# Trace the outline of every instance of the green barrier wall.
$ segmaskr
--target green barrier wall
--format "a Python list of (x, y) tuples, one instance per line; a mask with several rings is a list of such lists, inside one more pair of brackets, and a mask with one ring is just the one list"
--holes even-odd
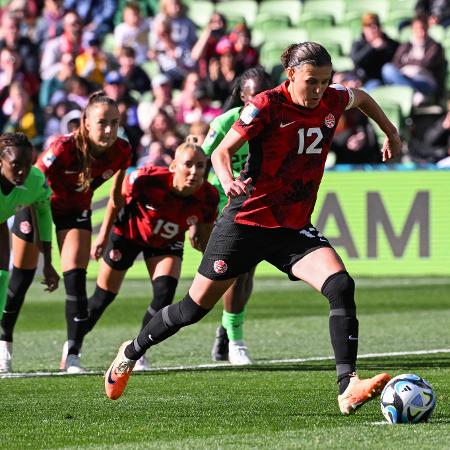
[[(429, 170), (403, 171), (368, 171), (325, 172), (312, 221), (333, 244), (343, 259), (349, 271), (355, 276), (444, 275), (450, 272), (450, 181), (450, 172)], [(182, 277), (193, 277), (199, 264), (201, 255), (186, 243)], [(101, 222), (110, 186), (105, 184), (96, 193), (94, 200), (97, 206), (93, 216), (93, 224), (98, 226)], [(261, 263), (256, 271), (258, 276), (285, 276), (266, 263)], [(138, 261), (129, 272), (128, 277), (140, 278), (148, 276), (143, 261)], [(99, 265), (92, 261), (88, 269), (89, 278), (95, 278)]]

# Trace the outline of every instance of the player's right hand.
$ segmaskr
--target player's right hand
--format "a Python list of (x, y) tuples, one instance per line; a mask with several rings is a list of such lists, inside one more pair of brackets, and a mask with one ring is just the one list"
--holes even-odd
[(91, 258), (92, 258), (97, 261), (102, 257), (105, 249), (106, 240), (101, 238), (99, 235), (94, 243), (91, 248)]
[(227, 185), (228, 186), (223, 186), (225, 194), (230, 197), (234, 198), (243, 195), (250, 195), (250, 190), (249, 190), (252, 179), (248, 177), (246, 180), (242, 181), (239, 179), (234, 180)]

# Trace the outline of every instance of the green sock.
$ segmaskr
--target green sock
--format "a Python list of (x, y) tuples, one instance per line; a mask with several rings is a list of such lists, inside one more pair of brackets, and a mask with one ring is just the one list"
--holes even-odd
[(7, 293), (9, 276), (9, 272), (4, 270), (0, 270), (0, 320), (1, 320), (6, 302)]
[(243, 330), (244, 314), (244, 310), (240, 313), (229, 313), (224, 310), (222, 317), (222, 325), (227, 331), (228, 336), (229, 340), (234, 341), (239, 341), (243, 340)]

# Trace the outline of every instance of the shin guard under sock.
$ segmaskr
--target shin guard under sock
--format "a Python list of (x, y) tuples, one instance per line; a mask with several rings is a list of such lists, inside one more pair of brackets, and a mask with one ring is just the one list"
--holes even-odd
[(96, 285), (95, 291), (92, 297), (88, 301), (88, 315), (89, 315), (85, 331), (86, 335), (92, 329), (100, 318), (103, 313), (109, 305), (113, 302), (117, 295), (117, 294), (103, 289)]

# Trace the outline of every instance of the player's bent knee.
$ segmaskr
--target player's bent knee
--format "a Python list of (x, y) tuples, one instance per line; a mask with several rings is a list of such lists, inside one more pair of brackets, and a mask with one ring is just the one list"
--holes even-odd
[(327, 278), (322, 287), (321, 291), (324, 296), (329, 300), (331, 309), (344, 309), (349, 311), (354, 310), (355, 312), (356, 308), (354, 297), (355, 293), (355, 283), (352, 277), (345, 270), (334, 274)]
[(203, 318), (210, 310), (202, 307), (193, 301), (188, 293), (183, 300), (173, 305), (167, 306), (162, 310), (162, 318), (167, 327), (183, 327), (197, 322)]

